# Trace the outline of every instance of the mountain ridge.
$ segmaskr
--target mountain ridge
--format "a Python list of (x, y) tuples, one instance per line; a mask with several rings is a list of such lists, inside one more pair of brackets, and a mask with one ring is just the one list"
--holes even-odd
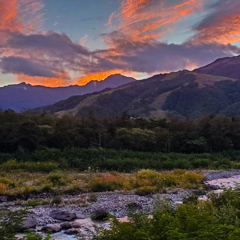
[(98, 93), (94, 93), (80, 97), (76, 96), (64, 101), (43, 108), (35, 109), (35, 112), (46, 112), (60, 116), (67, 114), (78, 116), (83, 116), (92, 113), (98, 116), (112, 116), (121, 115), (124, 111), (130, 116), (136, 117), (153, 118), (162, 117), (169, 118), (175, 116), (183, 118), (195, 118), (206, 115), (217, 114), (236, 102), (231, 101), (224, 90), (225, 87), (230, 88), (232, 91), (237, 89), (240, 102), (240, 81), (231, 78), (200, 74), (184, 70), (168, 74), (155, 75), (150, 81), (148, 79), (127, 84), (114, 89), (108, 90)]
[(133, 78), (128, 77), (118, 74), (110, 76), (104, 80), (100, 81), (91, 81), (87, 84), (83, 86), (73, 85), (65, 87), (49, 87), (38, 85), (33, 85), (23, 82), (19, 84), (15, 84), (4, 86), (0, 88), (0, 108), (3, 110), (11, 109), (17, 112), (23, 110), (30, 109), (53, 104), (56, 102), (66, 99), (74, 95), (82, 95), (94, 92), (101, 91), (106, 88), (114, 88), (130, 82), (137, 81)]

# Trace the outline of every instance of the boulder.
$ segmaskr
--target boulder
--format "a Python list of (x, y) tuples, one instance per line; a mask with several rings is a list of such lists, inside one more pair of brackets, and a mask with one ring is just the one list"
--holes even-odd
[(103, 221), (108, 218), (109, 214), (106, 210), (102, 209), (98, 209), (94, 211), (91, 215), (92, 220)]
[(21, 228), (22, 231), (27, 230), (33, 228), (35, 228), (37, 224), (37, 223), (36, 219), (31, 217), (28, 217), (24, 219), (22, 223)]
[(55, 225), (48, 225), (44, 227), (43, 226), (42, 231), (46, 232), (55, 233), (59, 232), (63, 229), (59, 226)]
[(50, 213), (50, 217), (51, 217), (56, 220), (68, 221), (72, 221), (72, 220), (76, 219), (76, 215), (75, 213), (71, 213), (66, 211), (53, 210), (55, 211), (53, 211)]
[(216, 190), (220, 189), (220, 187), (215, 185), (206, 185), (205, 188), (207, 190)]
[(60, 224), (61, 228), (64, 229), (68, 229), (72, 228), (72, 224), (68, 222), (63, 222), (65, 223)]
[(203, 190), (193, 190), (192, 193), (198, 196), (202, 196), (207, 194), (207, 192)]
[(82, 227), (80, 223), (78, 222), (73, 222), (72, 224), (72, 228), (81, 228)]
[(86, 219), (88, 217), (82, 214), (76, 214), (76, 219)]
[(68, 235), (75, 235), (79, 233), (79, 231), (75, 229), (69, 229), (64, 232), (64, 233)]

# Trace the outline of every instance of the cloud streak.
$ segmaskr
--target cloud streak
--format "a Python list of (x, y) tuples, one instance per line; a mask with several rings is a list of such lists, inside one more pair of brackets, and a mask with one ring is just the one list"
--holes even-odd
[(211, 13), (194, 29), (198, 32), (194, 39), (195, 41), (208, 42), (217, 42), (225, 44), (234, 43), (240, 41), (240, 1), (232, 0), (220, 0), (215, 4), (211, 6)]

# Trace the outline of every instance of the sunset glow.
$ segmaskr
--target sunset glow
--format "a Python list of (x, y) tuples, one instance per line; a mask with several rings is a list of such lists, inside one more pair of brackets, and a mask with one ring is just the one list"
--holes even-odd
[(220, 57), (232, 56), (240, 54), (239, 44), (240, 40), (240, 2), (235, 0), (216, 0), (212, 2), (205, 0), (178, 0), (174, 1), (162, 0), (128, 0), (114, 1), (104, 0), (100, 1), (92, 0), (83, 3), (77, 0), (69, 1), (61, 0), (57, 1), (31, 0), (14, 0), (8, 1), (0, 0), (0, 64), (1, 74), (5, 79), (2, 85), (19, 82), (27, 82), (34, 85), (38, 84), (48, 86), (65, 86), (74, 84), (83, 85), (92, 80), (100, 81), (113, 74), (119, 73), (129, 76), (150, 75), (162, 72), (177, 71), (183, 69), (192, 69), (209, 63)]

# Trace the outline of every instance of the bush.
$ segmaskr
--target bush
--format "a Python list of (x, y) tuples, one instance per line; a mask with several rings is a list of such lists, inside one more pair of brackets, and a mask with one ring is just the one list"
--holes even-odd
[(1, 170), (6, 171), (17, 170), (21, 170), (31, 172), (43, 172), (48, 173), (53, 171), (54, 170), (58, 169), (59, 165), (57, 163), (51, 162), (19, 162), (16, 160), (9, 160), (1, 165), (0, 168)]
[(8, 186), (10, 188), (14, 188), (16, 185), (13, 181), (7, 178), (3, 177), (1, 177), (0, 180), (0, 184), (4, 184)]
[(28, 200), (27, 202), (27, 206), (32, 207), (36, 207), (42, 204), (41, 203), (39, 200)]
[(97, 209), (99, 210), (95, 210), (91, 215), (91, 218), (92, 220), (101, 221), (107, 220), (109, 218), (109, 214), (106, 210), (102, 209)]
[(78, 185), (73, 185), (68, 188), (64, 190), (65, 195), (66, 194), (70, 194), (73, 195), (78, 194), (83, 192), (82, 188)]
[(88, 200), (91, 202), (97, 202), (97, 195), (93, 193), (92, 192), (89, 196)]
[(186, 172), (184, 175), (185, 180), (189, 182), (189, 183), (193, 183), (197, 184), (201, 182), (204, 178), (204, 177), (203, 175), (191, 172)]
[(58, 205), (62, 203), (62, 197), (60, 196), (57, 196), (53, 197), (53, 198), (51, 202), (51, 205)]
[[(189, 198), (187, 202), (176, 208), (171, 207), (169, 203), (159, 202), (160, 206), (153, 214), (151, 218), (147, 215), (140, 212), (134, 213), (131, 212), (129, 216), (130, 221), (121, 223), (115, 219), (112, 224), (112, 228), (109, 230), (102, 230), (96, 238), (98, 240), (117, 240), (136, 239), (141, 240), (145, 239), (154, 240), (185, 240), (189, 239), (196, 240), (239, 240), (240, 232), (240, 218), (237, 205), (234, 203), (239, 202), (240, 194), (230, 191), (219, 196), (215, 196), (218, 200), (222, 199), (228, 199), (226, 204), (225, 200), (221, 204), (221, 208), (217, 207), (209, 201), (205, 202), (202, 201), (196, 202), (196, 198)], [(226, 211), (230, 208), (230, 212)]]
[(62, 186), (66, 185), (67, 182), (65, 178), (64, 179), (64, 175), (63, 173), (59, 171), (56, 171), (54, 172), (49, 173), (48, 177), (47, 175), (47, 181), (49, 181), (54, 187), (58, 186)]
[(143, 186), (145, 187), (141, 187), (136, 190), (135, 189), (135, 194), (139, 195), (140, 196), (144, 196), (156, 193), (157, 189), (156, 187), (150, 186)]

